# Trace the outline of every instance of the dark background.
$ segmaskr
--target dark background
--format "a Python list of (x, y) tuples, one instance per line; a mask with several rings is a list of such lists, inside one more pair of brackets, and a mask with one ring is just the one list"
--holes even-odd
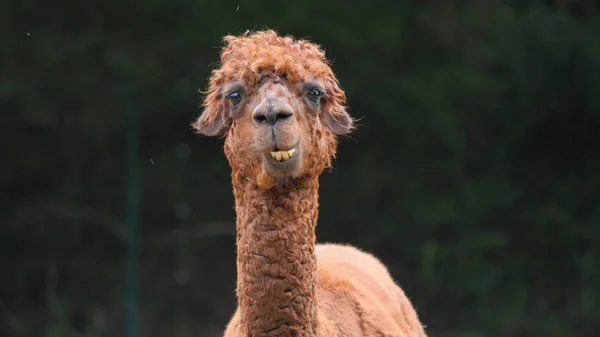
[(127, 135), (135, 135), (135, 125), (127, 125), (127, 114), (139, 113), (141, 210), (140, 253), (140, 327), (142, 336), (219, 336), (235, 307), (235, 255), (233, 198), (228, 165), (222, 151), (222, 140), (194, 135), (189, 125), (201, 112), (198, 106), (211, 69), (216, 66), (222, 35), (269, 27), (286, 34), (309, 38), (324, 47), (347, 94), (351, 115), (361, 118), (359, 130), (342, 140), (334, 169), (322, 175), (318, 241), (348, 242), (375, 253), (383, 260), (414, 303), (431, 337), (596, 336), (600, 334), (600, 6), (599, 0), (514, 1), (489, 0), (369, 1), (313, 0), (291, 1), (141, 1), (7, 0), (0, 5), (0, 126), (0, 336), (13, 337), (124, 336), (124, 316), (127, 206), (126, 189), (136, 182), (127, 176), (128, 155)]

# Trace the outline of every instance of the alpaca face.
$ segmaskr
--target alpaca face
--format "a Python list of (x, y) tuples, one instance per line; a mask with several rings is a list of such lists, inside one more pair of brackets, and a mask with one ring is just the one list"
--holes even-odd
[(227, 87), (231, 88), (224, 96), (230, 106), (232, 117), (226, 140), (226, 153), (231, 164), (251, 168), (249, 174), (253, 176), (263, 172), (278, 180), (284, 181), (311, 173), (316, 174), (321, 172), (310, 172), (310, 167), (324, 167), (335, 148), (335, 138), (332, 132), (324, 130), (319, 114), (321, 100), (325, 90), (315, 81), (308, 83), (291, 83), (285, 78), (285, 74), (277, 75), (269, 71), (263, 71), (255, 88), (246, 88), (238, 82)]
[(205, 110), (194, 126), (200, 133), (211, 136), (225, 134), (225, 153), (235, 173), (251, 179), (268, 176), (274, 183), (285, 183), (299, 177), (311, 177), (320, 174), (335, 154), (337, 143), (336, 136), (350, 132), (354, 123), (343, 107), (345, 96), (324, 57), (324, 53), (318, 46), (303, 40), (297, 41), (287, 37), (279, 37), (272, 30), (239, 37), (226, 37), (227, 45), (221, 53), (221, 68), (213, 71), (207, 97), (204, 103)]
[[(250, 122), (245, 119), (239, 128), (249, 128), (248, 133), (252, 134), (253, 144), (251, 148), (256, 154), (248, 158), (258, 158), (263, 171), (274, 177), (296, 177), (301, 171), (304, 154), (307, 146), (305, 141), (307, 125), (301, 117), (305, 112), (301, 104), (299, 104), (296, 90), (277, 75), (265, 72), (259, 81), (260, 85), (256, 91), (255, 95), (251, 96), (244, 113), (249, 116)], [(235, 139), (236, 134), (230, 134), (232, 152), (236, 150), (236, 143), (247, 141), (251, 139)]]

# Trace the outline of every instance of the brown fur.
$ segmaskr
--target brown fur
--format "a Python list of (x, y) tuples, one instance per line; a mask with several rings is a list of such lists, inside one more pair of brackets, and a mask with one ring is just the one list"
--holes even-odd
[[(315, 232), (318, 214), (318, 177), (335, 155), (337, 144), (336, 136), (350, 132), (354, 123), (344, 108), (345, 97), (320, 47), (307, 41), (278, 36), (274, 31), (262, 31), (237, 37), (227, 35), (221, 57), (221, 67), (213, 71), (204, 105), (205, 111), (193, 125), (198, 132), (210, 136), (225, 134), (225, 154), (231, 166), (237, 219), (237, 289), (238, 307), (225, 332), (225, 337), (292, 336), (315, 337), (427, 336), (410, 301), (392, 279), (384, 265), (374, 257), (353, 247), (333, 244), (316, 245)], [(273, 110), (294, 112), (291, 116), (279, 118), (276, 123), (268, 125), (256, 119), (256, 113)], [(294, 159), (281, 166), (269, 157), (269, 152), (279, 150), (297, 149)], [(314, 87), (320, 88), (323, 94), (316, 103), (308, 100), (306, 91)], [(244, 94), (240, 103), (233, 102), (227, 95), (233, 90)]]

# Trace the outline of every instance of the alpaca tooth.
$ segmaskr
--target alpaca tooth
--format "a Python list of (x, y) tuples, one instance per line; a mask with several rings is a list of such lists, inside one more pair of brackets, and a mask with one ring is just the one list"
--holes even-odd
[(290, 149), (292, 150), (282, 151), (271, 151), (270, 153), (271, 157), (277, 160), (278, 161), (284, 161), (289, 159), (295, 154), (296, 150), (297, 149)]

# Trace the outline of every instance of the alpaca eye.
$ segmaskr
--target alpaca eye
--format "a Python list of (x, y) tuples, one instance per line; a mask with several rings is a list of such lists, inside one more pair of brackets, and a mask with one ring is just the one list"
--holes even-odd
[(242, 95), (241, 93), (237, 91), (233, 91), (225, 96), (225, 99), (229, 100), (231, 102), (232, 106), (236, 106), (240, 103), (242, 99)]
[(311, 88), (307, 93), (307, 97), (314, 103), (318, 103), (323, 94), (323, 91), (319, 89), (315, 88)]

